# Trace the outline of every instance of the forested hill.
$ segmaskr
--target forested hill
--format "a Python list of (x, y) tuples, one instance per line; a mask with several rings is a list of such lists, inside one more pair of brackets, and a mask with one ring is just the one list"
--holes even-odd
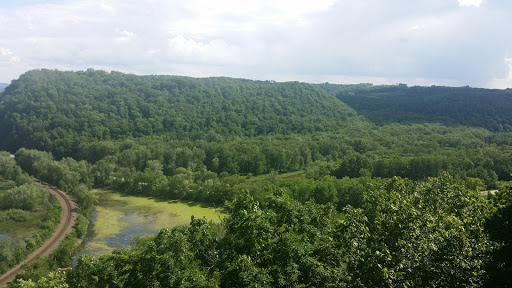
[(216, 136), (220, 135), (249, 136), (335, 131), (359, 121), (353, 110), (316, 85), (294, 82), (282, 83), (226, 78), (205, 78), (201, 79), (173, 76), (137, 76), (114, 72), (109, 73), (90, 69), (82, 72), (65, 72), (53, 70), (33, 70), (22, 75), (4, 90), (0, 100), (0, 149), (15, 151), (21, 147), (51, 151), (61, 156), (69, 155), (69, 151), (57, 151), (60, 146), (70, 150), (78, 143), (94, 139), (101, 140), (164, 134), (174, 138)]
[(0, 91), (1, 93), (4, 89), (4, 88), (8, 86), (10, 84), (4, 83), (0, 83)]
[(370, 84), (344, 85), (322, 84), (321, 86), (339, 99), (376, 124), (401, 123), (419, 123), (436, 122), (451, 126), (458, 125), (482, 127), (495, 132), (506, 131), (512, 131), (512, 89), (501, 90), (464, 87), (442, 87), (438, 86), (426, 87), (414, 86), (409, 88), (405, 84), (381, 86), (374, 86)]

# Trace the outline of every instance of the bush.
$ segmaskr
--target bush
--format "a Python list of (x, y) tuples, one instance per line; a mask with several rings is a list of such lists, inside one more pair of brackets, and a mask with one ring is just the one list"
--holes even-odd
[(27, 221), (30, 217), (31, 216), (29, 212), (17, 209), (10, 209), (4, 212), (4, 213), (7, 217), (9, 219), (12, 221), (17, 222), (23, 222)]
[(36, 183), (27, 183), (29, 184), (24, 184), (18, 187), (15, 187), (6, 191), (2, 197), (0, 207), (5, 210), (10, 209), (18, 209), (30, 211), (36, 211), (41, 209), (49, 204), (49, 194), (46, 187)]

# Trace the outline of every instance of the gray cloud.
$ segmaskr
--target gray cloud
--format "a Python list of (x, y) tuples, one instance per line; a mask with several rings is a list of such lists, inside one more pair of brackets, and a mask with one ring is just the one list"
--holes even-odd
[(130, 0), (79, 1), (75, 0), (43, 1), (24, 0), (18, 5), (0, 3), (0, 82), (7, 82), (29, 69), (45, 67), (72, 70), (95, 68), (141, 74), (177, 74), (203, 77), (220, 75), (244, 78), (348, 83), (359, 82), (453, 85), (469, 85), (477, 87), (511, 87), (512, 40), (506, 35), (507, 27), (512, 27), (509, 17), (512, 6), (504, 1), (447, 0), (422, 0), (416, 1), (394, 0), (315, 0), (271, 0), (249, 1), (220, 0), (216, 1), (198, 0)]

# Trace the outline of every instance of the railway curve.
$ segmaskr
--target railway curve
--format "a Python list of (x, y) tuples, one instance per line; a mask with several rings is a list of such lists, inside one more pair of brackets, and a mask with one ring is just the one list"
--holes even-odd
[(78, 213), (78, 206), (65, 192), (60, 190), (53, 186), (39, 180), (38, 182), (49, 187), (49, 192), (57, 198), (62, 208), (61, 220), (51, 237), (40, 247), (15, 267), (0, 276), (0, 287), (3, 287), (15, 279), (16, 275), (23, 272), (24, 266), (33, 263), (40, 257), (44, 257), (48, 256), (57, 248), (74, 226)]

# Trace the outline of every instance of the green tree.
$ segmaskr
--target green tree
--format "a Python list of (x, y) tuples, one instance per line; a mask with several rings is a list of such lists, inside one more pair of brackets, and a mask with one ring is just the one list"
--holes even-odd
[(5, 210), (10, 209), (20, 209), (30, 211), (36, 211), (43, 208), (49, 204), (49, 199), (50, 195), (46, 187), (36, 183), (28, 183), (20, 186), (12, 188), (7, 191), (1, 196), (0, 207)]
[(491, 200), (496, 208), (496, 211), (486, 220), (485, 227), (489, 234), (491, 239), (497, 242), (499, 245), (497, 249), (491, 252), (492, 259), (487, 265), (486, 269), (489, 275), (485, 284), (486, 287), (512, 287), (512, 191), (511, 187), (503, 187), (495, 195), (490, 195)]
[(60, 272), (51, 272), (46, 276), (41, 278), (36, 281), (28, 280), (26, 281), (22, 279), (17, 280), (14, 284), (8, 287), (21, 288), (67, 288), (69, 287), (65, 280), (64, 274)]
[[(492, 244), (482, 229), (488, 209), (485, 200), (481, 199), (476, 191), (467, 190), (463, 185), (445, 173), (437, 178), (432, 178), (422, 184), (395, 178), (390, 180), (378, 188), (370, 191), (365, 197), (361, 211), (348, 207), (346, 213), (359, 217), (345, 220), (340, 227), (341, 231), (350, 231), (351, 227), (365, 225), (363, 237), (357, 235), (356, 242), (362, 247), (357, 257), (349, 262), (348, 269), (354, 274), (353, 285), (372, 286), (433, 286), (454, 287), (465, 286), (478, 287), (482, 285), (486, 273), (484, 267), (486, 255), (492, 248)], [(341, 232), (346, 242), (347, 233)]]

